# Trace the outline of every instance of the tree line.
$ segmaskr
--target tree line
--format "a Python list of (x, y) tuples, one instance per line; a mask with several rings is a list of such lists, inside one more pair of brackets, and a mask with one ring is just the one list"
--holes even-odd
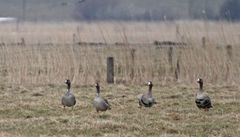
[(209, 3), (205, 3), (200, 10), (196, 8), (199, 4), (195, 4), (195, 7), (192, 7), (192, 0), (185, 3), (190, 6), (183, 6), (179, 8), (173, 7), (169, 4), (168, 6), (163, 6), (159, 1), (155, 0), (150, 1), (157, 4), (147, 5), (145, 1), (140, 1), (133, 3), (130, 1), (125, 0), (118, 1), (120, 0), (84, 0), (84, 2), (80, 2), (76, 4), (73, 15), (74, 19), (79, 20), (128, 20), (126, 21), (133, 20), (142, 20), (146, 21), (157, 20), (174, 20), (187, 18), (194, 19), (200, 19), (219, 20), (240, 21), (240, 0), (225, 0), (216, 12)]

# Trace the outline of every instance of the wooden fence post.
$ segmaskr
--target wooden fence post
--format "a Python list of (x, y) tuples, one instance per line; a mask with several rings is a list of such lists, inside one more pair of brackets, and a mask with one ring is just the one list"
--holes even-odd
[(180, 39), (180, 35), (179, 26), (177, 23), (176, 28), (176, 37), (178, 43)]
[(114, 58), (112, 57), (107, 57), (107, 83), (114, 83)]
[(206, 38), (204, 37), (202, 37), (202, 47), (205, 48), (206, 48)]
[(232, 60), (232, 46), (230, 45), (228, 45), (226, 46), (227, 54), (230, 60)]
[(21, 42), (17, 45), (23, 46), (26, 46), (25, 39), (23, 38), (21, 38)]
[(73, 37), (73, 45), (76, 45), (77, 41), (76, 43), (76, 34), (74, 32)]
[(172, 71), (173, 65), (172, 61), (173, 63), (173, 47), (169, 47), (168, 54), (168, 62), (171, 68), (171, 72)]
[(175, 79), (178, 81), (180, 73), (180, 56), (177, 60), (177, 62), (175, 72)]
[(132, 81), (134, 77), (134, 73), (135, 59), (135, 52), (136, 50), (135, 49), (131, 49), (131, 68), (130, 77)]

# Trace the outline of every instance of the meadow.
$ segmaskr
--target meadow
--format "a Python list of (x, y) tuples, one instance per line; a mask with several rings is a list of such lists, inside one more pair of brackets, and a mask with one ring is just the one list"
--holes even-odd
[[(240, 131), (239, 120), (239, 99), (240, 95), (239, 88), (240, 57), (239, 53), (240, 33), (240, 24), (223, 22), (204, 22), (200, 21), (190, 22), (179, 21), (175, 22), (103, 22), (89, 23), (85, 22), (77, 23), (44, 23), (0, 24), (0, 105), (0, 136), (168, 136), (234, 136), (238, 136)], [(204, 87), (213, 101), (213, 109), (208, 112), (203, 112), (197, 109), (194, 102), (194, 96), (198, 86), (195, 80), (199, 77), (203, 78), (205, 83)], [(92, 105), (92, 101), (95, 96), (95, 87), (93, 86), (96, 81), (100, 82), (103, 96), (107, 98), (112, 105), (112, 110), (97, 114)], [(153, 93), (158, 103), (151, 108), (138, 109), (137, 94), (147, 91), (146, 81), (153, 80)], [(63, 81), (67, 78), (73, 81), (73, 92), (77, 98), (77, 103), (73, 110), (69, 108), (64, 110), (60, 103), (60, 99), (66, 91), (66, 86)], [(110, 56), (114, 57), (115, 84), (106, 84), (106, 59)], [(169, 41), (185, 43), (183, 45), (156, 44), (156, 42)], [(205, 37), (204, 42), (201, 40)]]

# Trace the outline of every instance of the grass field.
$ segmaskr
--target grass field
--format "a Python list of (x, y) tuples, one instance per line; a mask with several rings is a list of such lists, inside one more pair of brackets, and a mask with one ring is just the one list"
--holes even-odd
[(1, 90), (0, 103), (2, 107), (0, 109), (0, 136), (79, 136), (167, 136), (165, 137), (174, 136), (191, 136), (204, 137), (208, 136), (235, 137), (239, 135), (240, 131), (239, 121), (240, 117), (239, 100), (240, 93), (238, 87), (234, 86), (212, 86), (210, 85), (206, 87), (209, 94), (212, 98), (213, 105), (213, 109), (208, 112), (204, 112), (197, 109), (194, 102), (194, 94), (196, 90), (197, 84), (191, 85), (155, 85), (153, 88), (153, 93), (158, 103), (151, 108), (138, 108), (138, 102), (136, 96), (140, 93), (147, 91), (147, 86), (142, 85), (136, 86), (112, 85), (102, 86), (102, 95), (108, 99), (112, 106), (112, 110), (98, 114), (92, 106), (92, 102), (95, 95), (95, 86), (86, 86), (80, 87), (76, 85), (73, 90), (77, 98), (77, 103), (73, 110), (70, 108), (64, 110), (60, 103), (60, 98), (64, 93), (66, 87), (54, 85), (29, 87), (19, 87), (9, 86), (5, 87), (1, 86)]
[[(240, 41), (239, 24), (222, 22), (172, 22), (152, 23), (100, 22), (96, 23), (33, 24), (29, 23), (18, 26), (11, 24), (0, 24), (0, 32), (0, 85), (0, 136), (167, 136), (207, 136), (236, 137), (240, 134), (239, 118), (240, 114), (239, 103), (240, 51), (239, 47)], [(197, 109), (194, 102), (194, 96), (198, 86), (196, 82), (197, 77), (202, 77), (205, 83), (205, 88), (212, 99), (213, 109), (208, 112), (203, 112)], [(143, 84), (148, 80), (153, 80), (153, 93), (158, 103), (150, 109), (138, 109), (137, 94), (147, 91), (147, 86)], [(97, 80), (101, 83), (102, 95), (107, 98), (112, 105), (112, 110), (97, 114), (92, 105), (92, 101), (96, 94), (94, 84)], [(67, 91), (63, 81), (67, 78), (73, 81), (73, 91), (77, 98), (77, 103), (73, 110), (69, 109), (63, 110), (60, 102), (62, 95)], [(114, 57), (115, 84), (111, 85), (106, 83), (106, 58), (110, 56)], [(173, 53), (170, 58), (168, 45), (161, 46), (154, 45), (154, 41), (173, 41), (186, 43), (185, 47), (173, 47)], [(205, 49), (202, 45), (202, 37), (206, 37)], [(226, 45), (232, 45), (231, 49), (227, 51)]]

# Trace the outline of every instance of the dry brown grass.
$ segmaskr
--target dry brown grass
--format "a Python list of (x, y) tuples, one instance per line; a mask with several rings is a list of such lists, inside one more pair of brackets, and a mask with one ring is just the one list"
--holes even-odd
[[(239, 86), (240, 64), (239, 45), (239, 24), (199, 22), (151, 23), (98, 22), (100, 23), (91, 23), (35, 24), (27, 23), (17, 29), (13, 24), (0, 24), (0, 32), (0, 77), (1, 88), (0, 93), (0, 136), (129, 136), (236, 136), (240, 133), (239, 120)], [(197, 77), (202, 77), (206, 83), (210, 95), (213, 99), (214, 109), (207, 113), (201, 113), (194, 104), (195, 81)], [(105, 113), (96, 114), (92, 106), (91, 102), (95, 95), (95, 88), (90, 86), (97, 80), (103, 85), (103, 94), (113, 104), (113, 109)], [(147, 80), (152, 80), (154, 84), (154, 94), (159, 103), (151, 109), (141, 109), (137, 108), (136, 96), (147, 89), (142, 84)], [(66, 78), (73, 80), (74, 89), (78, 102), (74, 110), (62, 110), (60, 103), (60, 99), (66, 88), (61, 86)], [(153, 44), (155, 40), (163, 41), (167, 40), (184, 42), (188, 44), (186, 48), (174, 48), (172, 66), (168, 61), (168, 48), (162, 48)], [(109, 55), (115, 58), (115, 85), (106, 85), (106, 59)], [(178, 80), (174, 79), (177, 60), (179, 60), (180, 71)], [(232, 57), (230, 58), (225, 48), (227, 44), (232, 44)], [(93, 42), (100, 43), (100, 45), (78, 45), (78, 42)], [(201, 47), (202, 35), (207, 38), (206, 49)], [(131, 54), (131, 49), (135, 50), (134, 60)], [(176, 34), (176, 25), (179, 25), (179, 34)], [(118, 46), (113, 44), (117, 42), (125, 44)], [(101, 43), (108, 44), (104, 47)]]
[[(174, 81), (174, 70), (176, 66), (177, 59), (179, 59), (180, 65), (180, 81), (187, 82), (191, 82), (200, 76), (209, 81), (216, 83), (221, 82), (238, 83), (239, 75), (239, 56), (238, 51), (240, 47), (236, 46), (240, 43), (239, 24), (203, 22), (150, 23), (98, 22), (100, 23), (84, 23), (34, 24), (28, 23), (20, 25), (17, 30), (13, 24), (3, 24), (0, 26), (1, 34), (0, 33), (1, 40), (0, 61), (2, 81), (6, 83), (27, 84), (56, 84), (61, 83), (63, 79), (68, 78), (72, 79), (77, 84), (91, 84), (96, 80), (105, 81), (106, 73), (106, 58), (112, 55), (115, 59), (115, 76), (117, 83), (140, 83), (148, 79), (151, 79), (156, 82), (165, 82)], [(187, 48), (182, 49), (174, 48), (173, 61), (173, 66), (169, 65), (168, 60), (167, 48), (159, 48), (153, 45), (154, 40), (163, 41), (180, 41), (188, 44)], [(78, 45), (79, 42), (86, 42), (105, 43), (109, 46), (94, 46)], [(232, 60), (230, 62), (225, 47), (228, 43), (233, 46)], [(201, 40), (204, 35), (207, 39), (206, 44), (206, 49), (201, 48)], [(135, 49), (134, 61), (131, 55), (131, 49)], [(125, 45), (119, 46), (114, 46), (114, 43), (122, 43)], [(179, 26), (179, 33), (176, 35), (176, 26)]]

